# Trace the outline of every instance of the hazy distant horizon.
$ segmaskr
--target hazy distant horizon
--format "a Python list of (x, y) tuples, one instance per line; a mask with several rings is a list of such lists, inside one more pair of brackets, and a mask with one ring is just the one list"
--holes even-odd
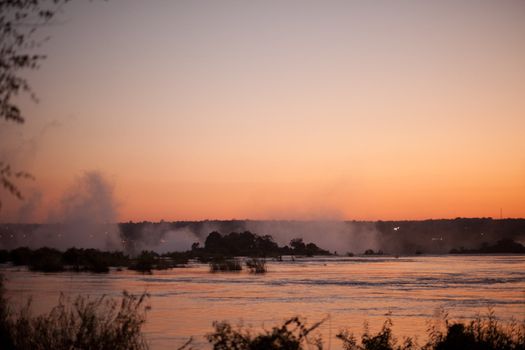
[[(525, 220), (525, 217), (505, 217), (501, 218), (485, 217), (463, 217), (446, 218), (432, 218), (410, 219), (343, 219), (276, 219), (270, 218), (266, 219), (262, 218), (258, 219), (244, 218), (214, 219), (210, 218), (198, 219), (175, 219), (171, 220), (167, 219), (153, 220), (142, 219), (144, 220), (131, 220), (108, 222), (104, 224), (141, 223), (152, 223), (156, 224), (165, 223), (177, 223), (194, 222), (198, 223), (211, 222), (280, 222), (319, 223), (344, 222), (368, 223), (387, 222), (413, 222), (436, 221), (450, 221), (460, 219), (474, 220), (483, 219), (496, 221), (503, 220)], [(0, 224), (41, 225), (51, 225), (60, 224), (63, 223), (59, 221), (53, 222), (17, 222), (1, 221)]]

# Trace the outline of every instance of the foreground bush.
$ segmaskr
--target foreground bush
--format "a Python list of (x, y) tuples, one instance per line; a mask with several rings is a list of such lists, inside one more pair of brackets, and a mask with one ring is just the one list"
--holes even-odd
[(320, 325), (323, 321), (317, 323), (309, 327), (298, 317), (294, 317), (283, 323), (283, 325), (274, 327), (270, 330), (258, 335), (254, 335), (248, 330), (241, 327), (235, 329), (227, 322), (214, 322), (215, 331), (206, 336), (209, 342), (213, 345), (213, 349), (218, 350), (275, 350), (279, 349), (288, 350), (296, 350), (303, 349), (303, 345), (307, 346), (311, 345), (320, 350), (323, 348), (320, 337), (314, 337), (309, 340), (308, 335)]
[(445, 319), (446, 333), (438, 331), (432, 330), (429, 335), (430, 340), (426, 347), (437, 350), (456, 349), (464, 349), (481, 350), (488, 349), (511, 350), (525, 350), (525, 321), (519, 323), (515, 321), (508, 323), (500, 323), (495, 316), (493, 311), (489, 310), (488, 314), (483, 317), (480, 316), (466, 324), (457, 322), (450, 322)]
[[(368, 324), (365, 323), (365, 330), (361, 337), (361, 342), (359, 343), (356, 337), (346, 329), (336, 335), (343, 343), (343, 348), (346, 350), (415, 350), (417, 347), (412, 338), (405, 338), (402, 345), (397, 345), (397, 340), (393, 335), (391, 327), (392, 327), (392, 321), (388, 318), (384, 323), (380, 331), (376, 334), (371, 334), (368, 327)], [(429, 350), (434, 348), (430, 347)]]
[(124, 292), (121, 302), (103, 297), (95, 299), (79, 296), (71, 303), (67, 303), (62, 296), (58, 304), (49, 313), (38, 316), (32, 316), (30, 302), (17, 313), (11, 311), (3, 294), (2, 280), (0, 278), (0, 343), (3, 349), (28, 349), (42, 350), (49, 349), (89, 349), (136, 350), (147, 349), (148, 347), (141, 330), (148, 308), (145, 304), (146, 294), (135, 296)]
[[(366, 323), (360, 339), (347, 330), (340, 331), (336, 336), (343, 342), (343, 349), (348, 350), (525, 350), (525, 323), (519, 324), (515, 322), (500, 324), (491, 310), (486, 316), (477, 318), (467, 324), (449, 321), (446, 316), (428, 328), (428, 342), (420, 346), (414, 338), (408, 337), (404, 338), (399, 343), (392, 330), (392, 320), (388, 318), (377, 333), (372, 333)], [(276, 326), (259, 334), (255, 334), (252, 330), (241, 327), (234, 328), (227, 322), (214, 322), (215, 331), (206, 336), (214, 350), (275, 350), (280, 349), (284, 350), (323, 349), (323, 343), (320, 336), (311, 336), (311, 332), (322, 324), (323, 320), (309, 327), (298, 316), (286, 321), (280, 326)]]
[(380, 331), (375, 334), (371, 334), (367, 325), (365, 323), (365, 330), (359, 343), (355, 336), (347, 330), (341, 331), (336, 337), (343, 341), (344, 350), (450, 350), (525, 350), (525, 321), (520, 324), (515, 322), (500, 324), (491, 309), (485, 317), (480, 316), (466, 324), (459, 322), (450, 322), (446, 316), (428, 328), (428, 342), (420, 347), (414, 339), (409, 337), (403, 339), (402, 344), (398, 343), (392, 332), (392, 322), (389, 317), (384, 323)]

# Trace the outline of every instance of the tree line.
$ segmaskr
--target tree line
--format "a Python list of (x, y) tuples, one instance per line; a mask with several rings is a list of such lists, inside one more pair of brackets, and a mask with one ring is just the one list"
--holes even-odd
[[(169, 252), (161, 254), (145, 250), (133, 256), (120, 251), (107, 252), (96, 249), (70, 248), (64, 252), (54, 248), (44, 247), (33, 250), (27, 247), (20, 247), (10, 250), (0, 250), (0, 263), (10, 262), (16, 266), (26, 266), (33, 271), (52, 272), (71, 271), (105, 273), (110, 271), (110, 267), (125, 268), (142, 272), (172, 268), (184, 266), (191, 258), (206, 263), (221, 261), (240, 256), (259, 258), (272, 257), (276, 258), (285, 255), (326, 255), (331, 253), (311, 243), (304, 243), (301, 238), (292, 239), (289, 246), (279, 247), (269, 235), (261, 236), (247, 231), (240, 233), (234, 232), (224, 235), (214, 231), (209, 234), (205, 241), (204, 246), (200, 248), (199, 243), (194, 243), (191, 249), (184, 252)], [(251, 260), (254, 265), (258, 260)]]

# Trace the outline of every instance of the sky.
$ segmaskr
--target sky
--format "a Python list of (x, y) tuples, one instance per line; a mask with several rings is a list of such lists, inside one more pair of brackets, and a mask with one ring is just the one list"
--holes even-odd
[[(98, 171), (112, 187), (119, 221), (227, 219), (322, 219), (373, 220), (479, 217), (525, 217), (525, 1), (511, 1), (239, 1), (224, 0), (167, 1), (110, 0), (73, 2), (64, 7), (55, 24), (38, 34), (51, 38), (40, 48), (47, 56), (40, 69), (26, 74), (40, 102), (36, 103), (23, 96), (19, 101), (28, 120), (22, 125), (0, 122), (0, 155), (14, 166), (32, 172), (36, 180), (19, 182), (26, 198), (23, 202), (2, 193), (1, 222), (46, 222), (85, 172)], [(33, 208), (22, 217), (19, 210)]]

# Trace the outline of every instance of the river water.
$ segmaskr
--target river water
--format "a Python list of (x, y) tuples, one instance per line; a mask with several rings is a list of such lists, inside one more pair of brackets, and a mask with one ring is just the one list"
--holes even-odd
[(108, 274), (70, 273), (38, 273), (19, 268), (3, 268), (8, 298), (18, 305), (32, 295), (35, 313), (46, 311), (57, 302), (60, 292), (70, 296), (82, 295), (119, 297), (123, 289), (136, 294), (146, 291), (151, 295), (149, 302), (152, 308), (148, 315), (144, 331), (153, 350), (173, 349), (192, 336), (196, 348), (209, 348), (203, 335), (212, 331), (213, 320), (225, 320), (259, 329), (266, 329), (296, 315), (303, 316), (311, 324), (327, 317), (319, 329), (326, 348), (341, 349), (341, 344), (334, 335), (344, 327), (359, 335), (363, 332), (363, 321), (368, 321), (372, 331), (377, 331), (390, 312), (396, 336), (417, 335), (421, 343), (425, 340), (428, 323), (435, 319), (437, 310), (444, 309), (453, 320), (470, 319), (479, 314), (485, 314), (491, 306), (500, 320), (525, 319), (525, 256), (507, 255), (488, 256), (464, 255), (460, 256), (371, 257), (342, 258), (338, 257), (308, 258), (279, 262), (267, 261), (268, 273), (261, 275), (254, 275), (244, 271), (237, 273), (210, 273), (207, 265), (195, 263), (188, 267), (155, 272), (151, 276), (129, 271), (113, 271)]

